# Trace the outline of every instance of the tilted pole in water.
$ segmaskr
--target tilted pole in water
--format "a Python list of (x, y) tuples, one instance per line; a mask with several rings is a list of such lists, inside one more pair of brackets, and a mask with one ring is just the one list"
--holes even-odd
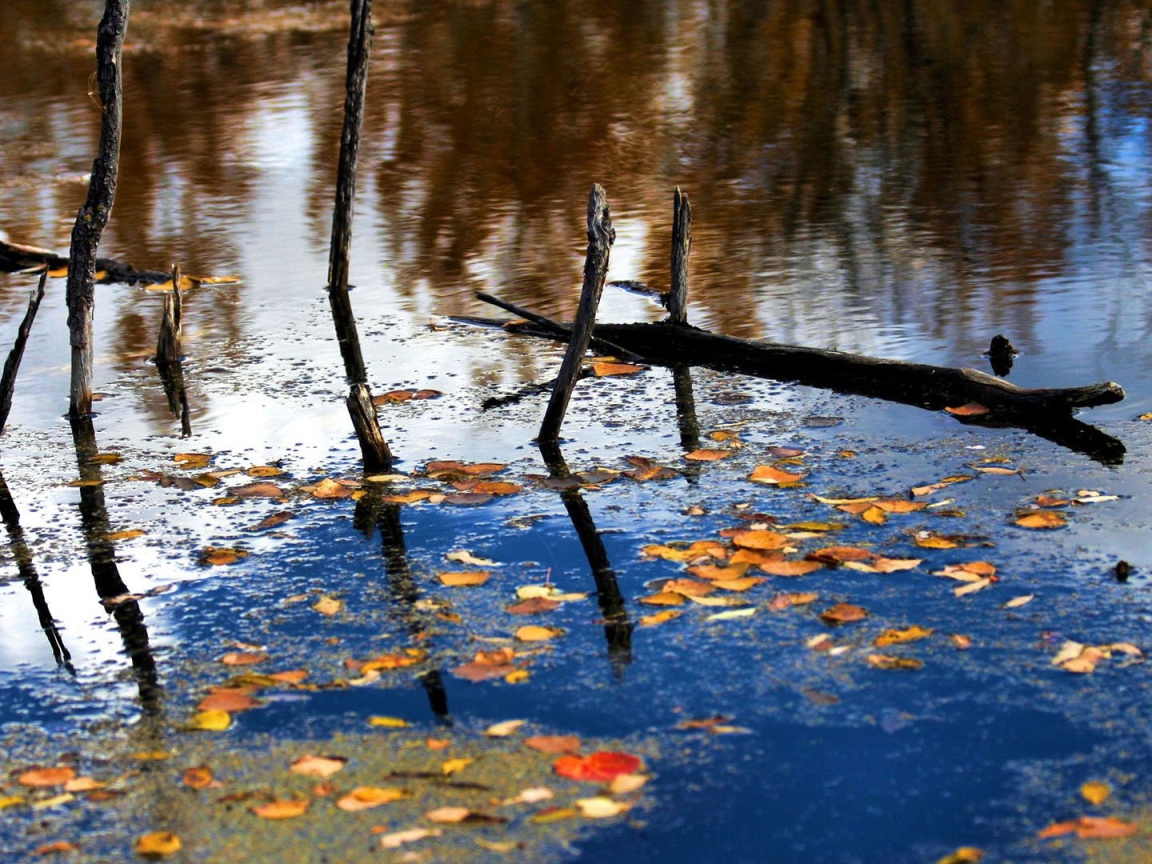
[(26, 314), (19, 328), (17, 337), (6, 361), (0, 381), (0, 435), (2, 435), (6, 425), (14, 393), (15, 381), (29, 334), (40, 304), (45, 292), (47, 269), (41, 275), (38, 286), (30, 297)]
[(548, 405), (538, 438), (542, 442), (556, 442), (560, 429), (580, 371), (582, 360), (591, 340), (598, 305), (606, 279), (610, 249), (616, 238), (604, 189), (598, 184), (594, 184), (589, 196), (587, 210), (587, 228), (588, 244), (581, 297), (576, 318), (557, 380)]
[(74, 419), (91, 414), (92, 397), (94, 289), (97, 252), (102, 233), (109, 219), (115, 198), (122, 127), (122, 81), (121, 70), (122, 48), (128, 24), (130, 0), (106, 0), (104, 14), (98, 28), (96, 49), (97, 65), (96, 77), (97, 89), (92, 95), (101, 112), (101, 130), (98, 154), (93, 164), (87, 197), (77, 216), (72, 233), (66, 292), (71, 351), (70, 417)]
[(351, 23), (348, 50), (347, 87), (333, 217), (328, 280), (329, 301), (350, 390), (346, 404), (360, 444), (366, 471), (390, 470), (393, 456), (380, 429), (367, 383), (367, 376), (348, 290), (349, 264), (358, 156), (368, 69), (368, 60), (372, 41), (371, 0), (351, 0)]

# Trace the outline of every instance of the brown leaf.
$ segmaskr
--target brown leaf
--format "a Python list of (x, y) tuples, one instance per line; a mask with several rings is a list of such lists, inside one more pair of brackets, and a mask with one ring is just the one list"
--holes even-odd
[(537, 735), (524, 739), (524, 745), (538, 752), (554, 755), (565, 754), (579, 754), (581, 747), (581, 739), (575, 735)]
[(1067, 524), (1067, 520), (1062, 514), (1049, 510), (1027, 512), (1015, 518), (1015, 524), (1021, 527), (1032, 529), (1057, 529), (1063, 527)]
[(668, 581), (661, 586), (662, 592), (672, 592), (689, 597), (703, 597), (715, 591), (715, 584), (689, 579), (673, 579)]
[(768, 604), (769, 609), (776, 611), (781, 611), (796, 606), (809, 604), (818, 599), (819, 595), (813, 592), (790, 592), (777, 594)]
[(255, 652), (229, 652), (222, 656), (220, 661), (226, 665), (236, 666), (257, 664), (269, 660), (269, 655), (265, 653)]
[(596, 377), (631, 375), (642, 371), (647, 367), (632, 364), (607, 362), (597, 362), (592, 364), (593, 372)]
[(251, 483), (228, 490), (232, 496), (240, 498), (262, 497), (275, 498), (282, 498), (286, 495), (285, 491), (275, 484), (266, 481)]
[(783, 577), (799, 577), (823, 568), (825, 564), (819, 561), (806, 560), (796, 561), (787, 561), (766, 562), (759, 565), (760, 569), (768, 574)]
[(839, 603), (825, 610), (819, 617), (829, 625), (835, 625), (854, 622), (865, 619), (868, 615), (867, 610), (859, 606), (846, 603)]
[(674, 606), (683, 605), (685, 601), (684, 595), (666, 591), (662, 591), (657, 593), (640, 598), (639, 602), (649, 605), (664, 606)]
[(248, 556), (248, 551), (232, 548), (205, 547), (201, 552), (199, 558), (199, 564), (207, 566), (225, 566), (233, 564)]
[(868, 664), (876, 668), (890, 670), (918, 670), (922, 668), (923, 664), (920, 660), (913, 658), (892, 655), (874, 654), (870, 654), (867, 658)]
[(542, 597), (531, 597), (506, 607), (507, 613), (522, 615), (543, 613), (548, 612), (560, 607), (562, 603)]
[(315, 777), (326, 778), (343, 769), (349, 760), (345, 757), (337, 756), (322, 756), (307, 754), (295, 759), (289, 769), (292, 773)]
[(690, 461), (709, 462), (718, 461), (734, 455), (735, 451), (724, 449), (713, 449), (705, 448), (695, 450), (688, 453), (684, 454), (683, 458)]
[(482, 463), (468, 464), (457, 461), (432, 461), (425, 466), (424, 471), (428, 476), (440, 479), (444, 479), (459, 475), (478, 477), (487, 476), (503, 471), (508, 466), (498, 463)]
[(212, 786), (214, 781), (213, 773), (208, 766), (198, 766), (185, 769), (182, 776), (182, 784), (190, 788), (197, 789), (203, 789)]
[(792, 473), (767, 465), (760, 465), (755, 468), (748, 479), (753, 482), (771, 485), (785, 485), (799, 482), (805, 479), (807, 474)]
[(260, 707), (263, 703), (246, 693), (232, 688), (219, 688), (213, 690), (197, 704), (197, 711), (218, 710), (232, 712), (242, 711)]
[(79, 851), (81, 847), (77, 844), (67, 841), (57, 841), (39, 846), (32, 854), (39, 856), (66, 853), (74, 851)]
[(956, 407), (944, 407), (946, 412), (959, 416), (978, 416), (990, 413), (987, 407), (975, 402), (970, 402)]
[(687, 568), (687, 572), (700, 578), (718, 582), (743, 578), (750, 565), (746, 562), (736, 564), (728, 566), (700, 565)]
[(254, 531), (267, 529), (278, 526), (293, 518), (294, 514), (289, 511), (280, 511), (270, 515), (257, 524), (249, 529)]
[(771, 531), (758, 529), (727, 529), (720, 534), (729, 538), (735, 546), (748, 549), (759, 550), (778, 550), (789, 546), (790, 540), (783, 534)]

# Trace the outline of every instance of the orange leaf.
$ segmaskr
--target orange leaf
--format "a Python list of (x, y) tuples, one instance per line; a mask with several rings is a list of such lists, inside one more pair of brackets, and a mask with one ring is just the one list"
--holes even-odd
[(288, 819), (303, 815), (309, 808), (310, 803), (309, 799), (285, 799), (276, 800), (260, 805), (249, 807), (250, 811), (261, 818), (272, 820)]
[(780, 485), (801, 482), (808, 475), (791, 473), (767, 465), (756, 466), (748, 479), (753, 482), (772, 485)]
[(347, 812), (357, 812), (373, 808), (410, 797), (412, 793), (408, 790), (394, 787), (382, 787), (362, 786), (355, 788), (335, 802), (338, 808)]
[(727, 458), (733, 455), (735, 451), (722, 449), (698, 449), (688, 453), (684, 454), (683, 458), (691, 461), (712, 462)]
[(778, 561), (759, 564), (761, 570), (771, 575), (783, 577), (793, 577), (802, 576), (825, 567), (823, 562), (808, 560), (800, 561)]
[(439, 574), (439, 579), (444, 586), (455, 587), (467, 587), (483, 585), (490, 577), (490, 573), (486, 571), (473, 571), (471, 572), (447, 572)]
[(775, 550), (789, 546), (789, 538), (780, 533), (766, 530), (752, 529), (732, 529), (721, 533), (732, 541), (734, 545), (743, 548), (759, 550)]
[(65, 766), (55, 766), (57, 767), (31, 769), (20, 774), (17, 779), (22, 785), (34, 787), (50, 787), (64, 784), (77, 776), (73, 768)]
[(865, 619), (869, 613), (862, 607), (846, 603), (839, 603), (825, 610), (820, 616), (827, 624), (834, 625), (854, 622)]
[(218, 710), (230, 712), (249, 710), (261, 706), (263, 703), (248, 694), (233, 688), (222, 688), (214, 690), (197, 705), (197, 711)]
[(220, 662), (226, 665), (238, 666), (241, 665), (252, 665), (267, 661), (270, 657), (266, 653), (248, 652), (229, 652), (222, 656)]
[(182, 781), (185, 786), (195, 789), (202, 789), (207, 788), (212, 785), (214, 779), (211, 769), (207, 766), (197, 766), (188, 768), (183, 772)]
[(945, 411), (954, 415), (961, 416), (978, 416), (990, 413), (987, 407), (975, 402), (970, 402), (957, 407), (945, 407)]
[(632, 364), (605, 362), (595, 362), (592, 367), (594, 374), (598, 377), (628, 375), (634, 374), (644, 370), (646, 367)]
[(1025, 513), (1015, 520), (1015, 524), (1021, 527), (1032, 529), (1056, 529), (1067, 525), (1067, 520), (1062, 514), (1048, 510)]
[(527, 738), (523, 742), (525, 746), (542, 753), (551, 754), (578, 754), (581, 748), (581, 742), (579, 737), (575, 735), (540, 735)]
[(333, 756), (322, 756), (307, 754), (296, 759), (291, 765), (289, 769), (292, 773), (310, 776), (325, 778), (343, 769), (349, 760), (345, 757)]
[(639, 758), (631, 754), (613, 751), (599, 751), (583, 757), (568, 755), (560, 757), (553, 765), (554, 772), (561, 776), (576, 780), (595, 782), (608, 782), (622, 774), (634, 774), (640, 769), (642, 764)]

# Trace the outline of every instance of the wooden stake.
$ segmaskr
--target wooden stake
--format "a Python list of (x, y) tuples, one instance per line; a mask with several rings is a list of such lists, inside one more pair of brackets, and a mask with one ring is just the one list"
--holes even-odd
[(361, 447), (365, 472), (386, 472), (391, 470), (393, 459), (389, 446), (380, 429), (369, 389), (366, 384), (352, 384), (346, 404)]
[(95, 266), (99, 241), (112, 211), (117, 183), (122, 124), (121, 54), (129, 17), (129, 0), (106, 0), (104, 15), (98, 28), (96, 49), (97, 65), (97, 99), (101, 112), (101, 132), (98, 154), (94, 162), (86, 201), (78, 213), (72, 233), (66, 292), (71, 350), (70, 418), (77, 418), (91, 414), (93, 361), (93, 330)]
[(0, 383), (0, 435), (3, 434), (10, 411), (14, 392), (15, 382), (29, 333), (45, 291), (47, 272), (46, 269), (41, 275), (37, 288), (30, 297), (27, 311), (21, 324), (13, 347), (5, 363)]
[(171, 366), (179, 364), (182, 351), (182, 300), (180, 288), (181, 271), (178, 265), (172, 264), (172, 292), (164, 297), (163, 311), (155, 358), (158, 366)]
[(594, 184), (589, 196), (587, 210), (587, 226), (588, 244), (581, 297), (570, 341), (537, 439), (544, 442), (556, 441), (573, 391), (580, 372), (581, 363), (592, 336), (596, 313), (605, 282), (608, 268), (610, 250), (615, 238), (605, 192), (599, 184)]
[(669, 321), (675, 324), (687, 324), (688, 262), (691, 243), (691, 208), (688, 197), (676, 186), (673, 201), (674, 206), (671, 257), (671, 286), (668, 299)]

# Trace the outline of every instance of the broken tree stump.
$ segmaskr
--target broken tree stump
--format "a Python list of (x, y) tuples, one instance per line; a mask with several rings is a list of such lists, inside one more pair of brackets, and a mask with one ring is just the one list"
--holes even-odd
[(566, 353), (542, 423), (538, 439), (545, 442), (556, 441), (579, 374), (582, 360), (592, 337), (596, 313), (607, 275), (610, 249), (615, 239), (605, 192), (599, 184), (594, 184), (589, 196), (587, 208), (587, 228), (588, 244), (581, 297), (575, 323), (572, 328)]

